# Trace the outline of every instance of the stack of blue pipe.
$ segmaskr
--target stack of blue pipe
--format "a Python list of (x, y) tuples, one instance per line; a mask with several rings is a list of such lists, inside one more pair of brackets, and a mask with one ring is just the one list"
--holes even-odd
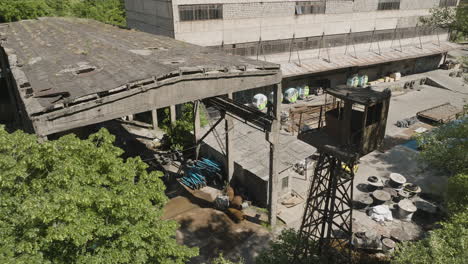
[(203, 187), (208, 186), (206, 185), (220, 174), (221, 168), (219, 164), (206, 158), (202, 158), (204, 159), (195, 162), (194, 165), (189, 165), (185, 166), (184, 171), (184, 177), (181, 178), (181, 183), (194, 190), (197, 190)]

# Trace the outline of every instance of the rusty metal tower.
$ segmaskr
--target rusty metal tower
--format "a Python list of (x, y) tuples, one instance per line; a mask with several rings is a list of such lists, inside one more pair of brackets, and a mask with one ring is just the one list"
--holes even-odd
[[(353, 184), (355, 169), (360, 157), (374, 150), (383, 142), (391, 94), (390, 91), (379, 92), (368, 88), (344, 88), (327, 89), (327, 93), (335, 97), (337, 102), (334, 108), (325, 112), (325, 127), (301, 133), (298, 138), (316, 147), (319, 153), (310, 187), (305, 210), (300, 230), (300, 236), (303, 242), (296, 250), (294, 263), (305, 263), (304, 260), (316, 255), (320, 263), (351, 263), (351, 242), (353, 234), (352, 230), (353, 196)], [(318, 124), (322, 124), (322, 119)]]

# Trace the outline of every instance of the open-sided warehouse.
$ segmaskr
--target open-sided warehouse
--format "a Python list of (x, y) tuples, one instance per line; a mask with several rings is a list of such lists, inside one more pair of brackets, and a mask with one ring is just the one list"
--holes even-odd
[(2, 43), (0, 50), (2, 66), (2, 71), (12, 73), (6, 76), (8, 90), (19, 110), (18, 117), (29, 131), (43, 136), (124, 116), (201, 99), (279, 83), (281, 79), (281, 74), (277, 65), (236, 56), (230, 56), (169, 38), (119, 28), (89, 20), (66, 18), (43, 18), (6, 24), (0, 28)]

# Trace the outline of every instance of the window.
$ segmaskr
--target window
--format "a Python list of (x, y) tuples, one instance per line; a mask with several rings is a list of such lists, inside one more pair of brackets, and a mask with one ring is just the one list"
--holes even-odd
[(440, 0), (439, 7), (453, 7), (457, 6), (457, 4), (458, 0)]
[(205, 5), (183, 5), (179, 6), (179, 13), (180, 21), (185, 21), (204, 20), (223, 19), (223, 10), (221, 4), (207, 4)]
[(326, 6), (326, 2), (323, 0), (319, 1), (311, 2), (310, 1), (302, 2), (296, 2), (296, 12), (295, 10), (296, 15), (313, 14), (324, 14), (325, 12)]
[(400, 0), (379, 0), (378, 6), (378, 10), (396, 10), (400, 9)]
[(289, 183), (289, 177), (286, 177), (282, 178), (282, 190), (286, 189), (287, 187), (288, 189)]

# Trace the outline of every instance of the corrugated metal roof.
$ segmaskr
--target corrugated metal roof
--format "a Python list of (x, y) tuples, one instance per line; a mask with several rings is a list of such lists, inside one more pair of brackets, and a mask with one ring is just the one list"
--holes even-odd
[[(220, 75), (227, 72), (274, 70), (279, 71), (279, 66), (272, 63), (258, 61), (243, 57), (227, 55), (213, 50), (175, 40), (171, 38), (116, 27), (91, 20), (71, 18), (43, 18), (36, 20), (28, 20), (6, 24), (0, 26), (0, 38), (11, 63), (18, 67), (12, 70), (20, 88), (31, 86), (30, 92), (36, 106), (30, 109), (32, 113), (60, 102), (65, 98), (69, 101), (108, 91), (133, 83), (154, 78), (165, 78), (169, 76), (190, 75), (194, 73), (218, 71)], [(203, 87), (190, 87), (196, 89), (203, 89)]]
[(283, 77), (291, 77), (334, 70), (351, 67), (359, 67), (372, 65), (395, 61), (428, 56), (442, 53), (461, 48), (458, 44), (447, 42), (449, 41), (441, 41), (440, 46), (435, 43), (423, 43), (422, 48), (418, 46), (403, 46), (401, 51), (394, 49), (382, 49), (380, 55), (375, 51), (361, 51), (357, 53), (357, 58), (351, 55), (337, 54), (330, 55), (330, 61), (327, 61), (326, 49), (322, 49), (322, 55), (318, 59), (318, 50), (313, 51), (299, 51), (301, 63), (299, 64), (295, 51), (289, 63), (289, 53), (284, 53), (269, 55), (266, 56), (267, 61), (280, 64), (283, 75)]

